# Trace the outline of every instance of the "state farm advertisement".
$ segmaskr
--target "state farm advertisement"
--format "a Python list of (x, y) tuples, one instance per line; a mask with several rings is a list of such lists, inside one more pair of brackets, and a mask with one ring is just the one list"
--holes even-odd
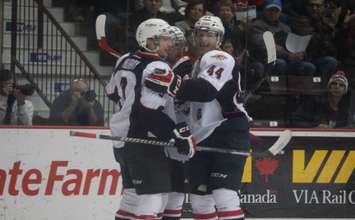
[[(20, 219), (33, 220), (61, 220), (65, 219), (112, 220), (119, 205), (121, 190), (121, 175), (119, 165), (114, 158), (112, 150), (112, 142), (108, 140), (94, 139), (68, 136), (71, 129), (39, 128), (34, 129), (16, 128), (0, 128), (1, 141), (0, 150), (0, 220)], [(355, 218), (355, 130), (331, 131), (306, 131), (298, 130), (293, 132), (293, 136), (283, 154), (273, 157), (256, 158), (248, 157), (245, 167), (240, 194), (241, 202), (248, 218)], [(262, 138), (262, 142), (253, 146), (254, 151), (263, 151), (272, 145), (281, 132), (276, 130), (253, 130), (253, 133)], [(101, 134), (110, 134), (107, 129), (74, 129), (80, 131)], [(188, 199), (184, 212), (184, 217), (191, 217)]]
[[(120, 200), (121, 186), (121, 179), (119, 164), (115, 162), (112, 150), (112, 142), (103, 140), (69, 137), (69, 129), (0, 129), (1, 144), (0, 163), (0, 220), (18, 219), (35, 220), (49, 219), (54, 220), (65, 219), (69, 220), (76, 219), (86, 219), (90, 220), (99, 219), (106, 220), (113, 219)], [(91, 130), (89, 131), (109, 134), (108, 130)]]

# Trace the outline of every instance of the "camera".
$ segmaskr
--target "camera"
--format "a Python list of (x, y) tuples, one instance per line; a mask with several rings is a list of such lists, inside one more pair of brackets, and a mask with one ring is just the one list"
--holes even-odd
[(35, 91), (34, 87), (30, 84), (25, 84), (23, 85), (15, 85), (15, 89), (16, 89), (20, 90), (22, 94), (26, 96), (30, 96), (33, 95), (34, 91)]
[(89, 102), (93, 102), (96, 98), (96, 94), (94, 90), (89, 90), (87, 91), (82, 94), (83, 98)]

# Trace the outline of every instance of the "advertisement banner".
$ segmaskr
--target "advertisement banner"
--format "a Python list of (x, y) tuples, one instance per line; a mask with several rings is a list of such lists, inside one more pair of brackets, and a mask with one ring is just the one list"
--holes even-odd
[[(107, 140), (73, 137), (69, 136), (70, 129), (40, 128), (34, 129), (0, 128), (1, 141), (0, 150), (0, 220), (16, 219), (37, 220), (48, 219), (55, 220), (70, 219), (109, 220), (113, 219), (119, 205), (122, 190), (119, 164), (115, 161), (112, 150), (112, 142)], [(278, 155), (274, 157), (254, 158), (248, 157), (245, 167), (240, 194), (242, 205), (248, 218), (355, 218), (355, 182), (354, 178), (355, 158), (355, 130), (337, 132), (319, 131), (300, 131), (293, 131), (293, 137), (282, 155)], [(253, 133), (262, 138), (263, 142), (252, 147), (256, 151), (264, 151), (275, 142), (280, 132), (275, 130), (254, 130)], [(103, 134), (109, 134), (108, 129), (82, 129), (81, 131)], [(188, 199), (185, 208), (184, 217), (190, 217)]]
[[(354, 135), (342, 135), (345, 137), (334, 137), (334, 133), (329, 132), (327, 136), (322, 136), (308, 132), (307, 136), (294, 136), (288, 145), (283, 155), (267, 158), (253, 158), (247, 166), (250, 173), (251, 178), (245, 179), (241, 192), (241, 201), (249, 217), (278, 218), (355, 218), (355, 139)], [(270, 138), (269, 142), (270, 144), (276, 139)], [(271, 145), (263, 144), (265, 147)]]
[[(68, 220), (83, 219), (92, 220), (96, 219), (105, 220), (112, 220), (119, 204), (121, 191), (121, 178), (119, 166), (115, 161), (112, 151), (112, 141), (69, 137), (69, 129), (0, 129), (1, 144), (0, 163), (0, 220), (16, 219), (37, 220), (49, 219), (54, 220)], [(109, 134), (108, 130), (90, 130), (90, 132), (97, 132)]]

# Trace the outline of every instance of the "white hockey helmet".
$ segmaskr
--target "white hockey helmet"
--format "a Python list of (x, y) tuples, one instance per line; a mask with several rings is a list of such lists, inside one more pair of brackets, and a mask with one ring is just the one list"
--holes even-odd
[[(156, 52), (158, 51), (160, 46), (158, 42), (158, 38), (161, 36), (171, 36), (169, 35), (169, 31), (168, 29), (170, 25), (165, 21), (161, 19), (153, 18), (152, 19), (148, 19), (142, 22), (138, 27), (136, 31), (136, 39), (138, 43), (139, 46), (150, 52)], [(147, 40), (150, 38), (156, 41), (156, 48), (154, 49), (149, 49), (147, 46)]]
[(225, 31), (225, 29), (221, 20), (219, 17), (210, 15), (204, 15), (206, 16), (202, 16), (195, 24), (194, 27), (194, 31), (199, 30), (207, 31), (209, 32), (213, 32), (217, 33), (217, 45), (218, 47), (221, 45)]
[(178, 46), (179, 46), (183, 45), (182, 46), (186, 44), (186, 39), (183, 31), (179, 28), (175, 26), (170, 26), (169, 28), (169, 32), (170, 32), (172, 37), (174, 41), (174, 44)]

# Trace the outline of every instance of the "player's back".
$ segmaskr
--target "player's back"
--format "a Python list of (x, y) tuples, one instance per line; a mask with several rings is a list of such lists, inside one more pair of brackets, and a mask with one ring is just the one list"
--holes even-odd
[[(135, 53), (129, 53), (122, 56), (116, 63), (112, 77), (106, 88), (108, 96), (117, 103), (116, 107), (117, 111), (113, 115), (110, 121), (110, 126), (112, 134), (116, 136), (127, 136), (132, 120), (135, 110), (139, 104), (142, 92), (143, 82), (142, 84), (143, 75), (148, 66), (154, 62), (161, 62), (159, 56), (149, 53), (138, 51)], [(123, 143), (119, 144), (115, 144), (119, 147), (123, 146)]]

